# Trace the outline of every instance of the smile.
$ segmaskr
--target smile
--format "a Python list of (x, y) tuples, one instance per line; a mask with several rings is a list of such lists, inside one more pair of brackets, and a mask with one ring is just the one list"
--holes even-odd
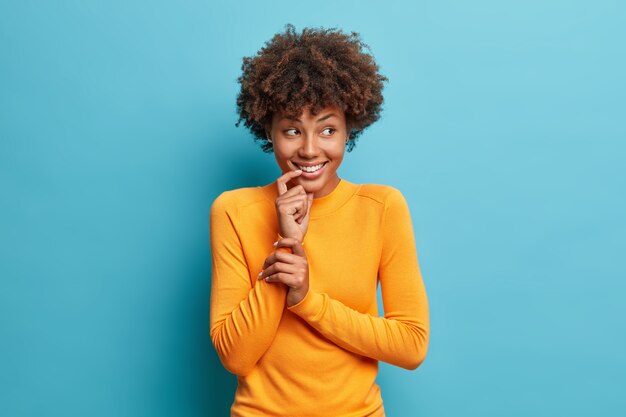
[(329, 161), (310, 167), (304, 167), (296, 164), (297, 167), (302, 170), (300, 177), (304, 180), (314, 180), (318, 178), (322, 175), (325, 170), (325, 168)]
[(304, 166), (296, 165), (298, 168), (305, 172), (309, 173), (313, 173), (321, 169), (326, 163), (326, 162), (323, 163), (318, 165), (312, 166)]

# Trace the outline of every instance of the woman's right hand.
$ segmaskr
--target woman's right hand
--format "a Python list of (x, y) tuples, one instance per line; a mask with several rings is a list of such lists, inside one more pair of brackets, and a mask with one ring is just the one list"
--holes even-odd
[(292, 179), (302, 174), (301, 170), (290, 171), (280, 176), (276, 181), (278, 193), (275, 203), (278, 219), (279, 232), (280, 236), (295, 238), (302, 242), (308, 228), (310, 210), (313, 202), (313, 193), (306, 193), (302, 185), (297, 185), (289, 189), (287, 187), (287, 183)]

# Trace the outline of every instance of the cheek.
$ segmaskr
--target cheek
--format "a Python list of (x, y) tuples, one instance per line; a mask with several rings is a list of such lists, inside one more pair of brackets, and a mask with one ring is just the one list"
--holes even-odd
[(328, 155), (337, 162), (341, 162), (342, 161), (345, 154), (345, 148), (346, 147), (342, 146), (341, 147), (337, 147), (332, 149), (328, 151)]
[(285, 141), (277, 139), (277, 142), (280, 142), (274, 144), (274, 150), (276, 154), (286, 158), (292, 155), (293, 153), (297, 148), (294, 148), (293, 143), (289, 143)]
[(291, 154), (287, 151), (289, 150), (279, 147), (274, 146), (274, 152), (276, 156), (276, 159), (280, 161), (284, 161), (290, 158)]
[(340, 156), (334, 158), (334, 163), (335, 167), (339, 166), (342, 162), (343, 160), (344, 159)]

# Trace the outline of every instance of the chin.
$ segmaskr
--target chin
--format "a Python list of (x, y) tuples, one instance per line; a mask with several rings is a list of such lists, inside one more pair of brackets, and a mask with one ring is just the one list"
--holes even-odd
[(302, 185), (307, 192), (311, 192), (319, 190), (322, 187), (319, 185), (314, 185), (307, 181), (303, 181), (297, 180), (295, 184)]
[(323, 183), (317, 184), (312, 184), (308, 181), (304, 181), (296, 180), (297, 181), (293, 184), (296, 185), (302, 185), (306, 193), (313, 193), (317, 192), (322, 189), (324, 184)]

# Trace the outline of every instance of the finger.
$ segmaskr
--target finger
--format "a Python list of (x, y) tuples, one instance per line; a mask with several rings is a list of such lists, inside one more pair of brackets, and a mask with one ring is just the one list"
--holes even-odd
[(293, 264), (296, 260), (295, 255), (287, 248), (283, 247), (283, 248), (278, 249), (270, 254), (265, 260), (263, 264), (261, 269), (263, 270), (267, 268), (271, 265), (278, 261), (281, 261), (285, 263), (289, 263)]
[(302, 196), (306, 195), (306, 191), (302, 185), (298, 184), (289, 189), (284, 193), (277, 198), (284, 199), (288, 197), (298, 196), (302, 195)]
[(291, 170), (295, 171), (300, 170), (300, 168), (294, 164), (291, 160), (287, 160), (287, 164), (290, 169)]
[(276, 181), (278, 193), (278, 195), (281, 195), (288, 191), (287, 182), (290, 180), (300, 175), (303, 172), (300, 170), (297, 170), (293, 171), (289, 171), (280, 176)]
[(279, 282), (284, 284), (291, 288), (295, 287), (298, 281), (294, 274), (282, 272), (277, 272), (266, 277), (262, 279), (267, 282), (272, 283)]
[(298, 239), (292, 238), (284, 238), (278, 241), (277, 247), (288, 247), (292, 249), (294, 255), (306, 257), (306, 253), (301, 243)]
[(271, 275), (276, 274), (280, 272), (290, 273), (294, 273), (297, 269), (294, 265), (288, 263), (280, 262), (275, 262), (267, 268), (262, 271), (262, 277), (267, 277)]
[(280, 205), (288, 203), (295, 203), (293, 202), (301, 203), (306, 206), (307, 202), (306, 192), (303, 192), (300, 194), (284, 197), (286, 194), (280, 197), (280, 199), (276, 205)]
[(314, 195), (313, 193), (307, 193), (307, 199), (308, 205), (309, 211), (313, 203)]
[(263, 264), (261, 269), (263, 270), (265, 269), (275, 262), (276, 262), (277, 258), (277, 252), (272, 252), (265, 260)]
[(272, 276), (282, 272), (283, 273), (290, 274), (295, 273), (297, 269), (294, 265), (286, 263), (280, 262), (276, 262), (271, 265), (265, 269), (259, 274), (258, 279), (264, 279)]
[(284, 263), (290, 264), (294, 264), (298, 261), (298, 257), (291, 252), (285, 252), (279, 251), (281, 252), (275, 252), (274, 258), (274, 262), (280, 261)]
[(282, 205), (281, 206), (280, 212), (287, 215), (293, 216), (297, 216), (300, 211), (301, 213), (302, 209), (300, 202), (296, 201), (290, 204), (286, 204)]
[(311, 204), (308, 203), (306, 197), (301, 203), (301, 212), (300, 210), (301, 215), (297, 218), (296, 217), (296, 221), (299, 225), (300, 224), (304, 221), (310, 211)]
[(306, 212), (304, 216), (303, 215), (303, 220), (308, 219), (308, 216), (311, 211), (311, 208), (313, 204), (313, 197), (314, 197), (313, 193), (307, 193), (306, 206)]
[(287, 214), (293, 215), (296, 221), (303, 218), (306, 215), (308, 206), (307, 202), (306, 197), (302, 195), (298, 195), (281, 201), (281, 206), (285, 208)]
[(280, 239), (279, 239), (275, 242), (274, 246), (277, 247), (291, 247), (296, 243), (294, 242), (298, 242), (298, 239), (290, 237), (285, 237)]
[(282, 214), (290, 215), (294, 215), (298, 212), (306, 212), (307, 204), (305, 195), (298, 195), (277, 201), (275, 205), (277, 214), (280, 216)]
[(292, 248), (293, 251), (295, 255), (302, 257), (306, 257), (306, 253), (302, 245), (299, 241), (296, 240), (296, 242)]

